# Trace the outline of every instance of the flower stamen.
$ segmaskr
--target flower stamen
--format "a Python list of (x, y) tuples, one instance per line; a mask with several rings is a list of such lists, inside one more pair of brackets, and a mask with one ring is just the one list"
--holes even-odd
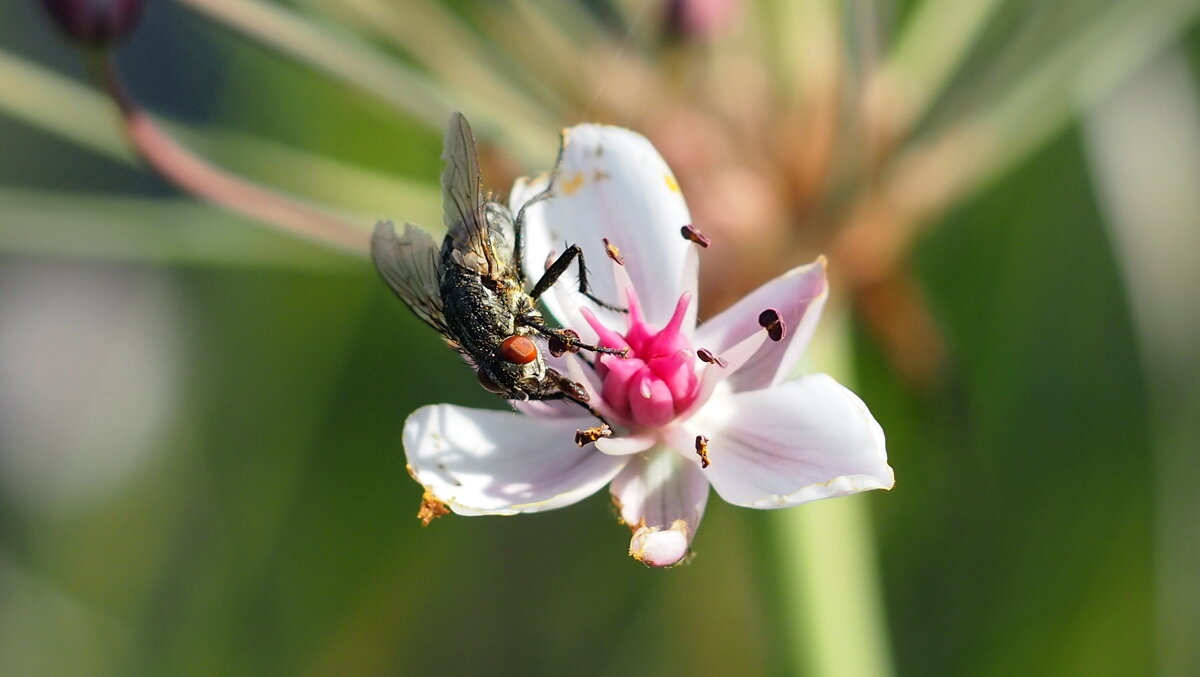
[(699, 389), (694, 352), (682, 327), (691, 299), (691, 294), (682, 294), (671, 318), (662, 329), (655, 331), (646, 325), (636, 293), (631, 288), (627, 290), (629, 310), (628, 328), (623, 335), (606, 327), (586, 308), (582, 311), (585, 319), (598, 334), (598, 345), (608, 348), (628, 350), (624, 360), (617, 361), (598, 354), (595, 369), (602, 380), (601, 395), (620, 422), (636, 430), (662, 426), (690, 407), (696, 399)]
[(700, 459), (702, 470), (707, 468), (711, 465), (708, 455), (708, 445), (709, 439), (703, 435), (697, 435), (695, 442), (696, 453)]
[(758, 320), (760, 326), (767, 330), (768, 335), (771, 340), (777, 342), (782, 340), (786, 334), (786, 326), (779, 311), (773, 308), (768, 308), (760, 313)]
[(610, 437), (612, 434), (612, 429), (608, 424), (602, 423), (601, 425), (586, 429), (576, 431), (575, 442), (579, 447), (583, 447), (590, 443), (595, 443), (598, 439)]
[(417, 514), (417, 519), (421, 521), (423, 527), (429, 526), (432, 521), (451, 512), (447, 504), (443, 501), (439, 499), (431, 492), (427, 490), (423, 494)]
[(724, 359), (714, 354), (707, 349), (702, 349), (697, 350), (697, 357), (703, 362), (710, 364), (714, 364), (723, 369), (728, 366), (728, 362)]
[(617, 264), (623, 266), (625, 265), (625, 260), (621, 255), (618, 247), (610, 242), (608, 238), (602, 238), (607, 256)]
[(681, 227), (681, 234), (683, 238), (698, 245), (702, 248), (707, 248), (711, 243), (711, 239), (703, 234), (701, 231), (690, 224)]

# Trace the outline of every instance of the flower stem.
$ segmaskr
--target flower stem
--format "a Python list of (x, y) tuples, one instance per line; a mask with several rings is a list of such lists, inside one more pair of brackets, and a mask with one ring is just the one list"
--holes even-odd
[(815, 503), (773, 514), (772, 527), (775, 533), (782, 574), (785, 629), (791, 673), (822, 677), (888, 677), (893, 674), (866, 497), (860, 495)]
[(300, 201), (257, 185), (245, 179), (219, 169), (189, 151), (177, 142), (152, 119), (127, 92), (121, 80), (111, 51), (103, 50), (93, 55), (93, 69), (102, 85), (118, 106), (126, 134), (138, 155), (159, 174), (186, 192), (211, 202), (244, 214), (290, 233), (344, 251), (361, 255), (366, 253), (368, 240), (367, 232)]
[[(782, 616), (790, 673), (815, 677), (889, 677), (894, 674), (871, 522), (869, 496), (859, 494), (773, 512), (769, 523), (778, 560), (776, 567), (781, 584)], [(848, 317), (836, 307), (829, 309), (808, 350), (808, 370), (835, 373), (844, 384), (853, 382), (848, 350), (850, 342)]]

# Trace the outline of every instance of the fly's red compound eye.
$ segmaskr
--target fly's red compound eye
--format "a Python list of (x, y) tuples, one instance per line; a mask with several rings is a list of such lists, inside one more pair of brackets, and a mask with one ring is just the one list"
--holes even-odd
[(513, 364), (527, 364), (535, 360), (538, 356), (537, 347), (529, 338), (513, 335), (503, 340), (500, 345), (498, 351), (501, 358)]

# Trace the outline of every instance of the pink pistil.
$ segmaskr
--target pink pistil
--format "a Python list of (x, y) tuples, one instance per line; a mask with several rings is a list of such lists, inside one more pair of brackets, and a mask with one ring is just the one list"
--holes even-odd
[(635, 429), (662, 426), (691, 405), (699, 393), (699, 382), (695, 369), (695, 352), (681, 329), (690, 301), (690, 294), (686, 293), (681, 296), (670, 320), (663, 329), (654, 332), (645, 324), (635, 292), (628, 289), (629, 326), (623, 335), (606, 328), (587, 308), (582, 309), (585, 319), (598, 334), (600, 347), (629, 350), (624, 358), (607, 355), (597, 355), (596, 370), (602, 380), (601, 397), (623, 424)]

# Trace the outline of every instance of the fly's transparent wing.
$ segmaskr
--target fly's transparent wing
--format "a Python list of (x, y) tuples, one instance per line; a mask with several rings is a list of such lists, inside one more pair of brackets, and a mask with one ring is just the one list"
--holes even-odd
[(443, 191), (443, 217), (453, 250), (452, 259), (460, 265), (486, 276), (495, 277), (500, 274), (500, 267), (490, 242), (488, 225), (484, 213), (484, 196), (474, 137), (466, 119), (460, 112), (453, 112), (444, 139), (443, 159), (446, 163), (441, 180)]
[(440, 289), (443, 276), (439, 250), (428, 233), (412, 224), (406, 224), (403, 236), (396, 236), (392, 221), (381, 221), (376, 225), (371, 242), (371, 256), (380, 275), (397, 296), (407, 305), (416, 316), (440, 332), (447, 340), (451, 340), (446, 327)]

